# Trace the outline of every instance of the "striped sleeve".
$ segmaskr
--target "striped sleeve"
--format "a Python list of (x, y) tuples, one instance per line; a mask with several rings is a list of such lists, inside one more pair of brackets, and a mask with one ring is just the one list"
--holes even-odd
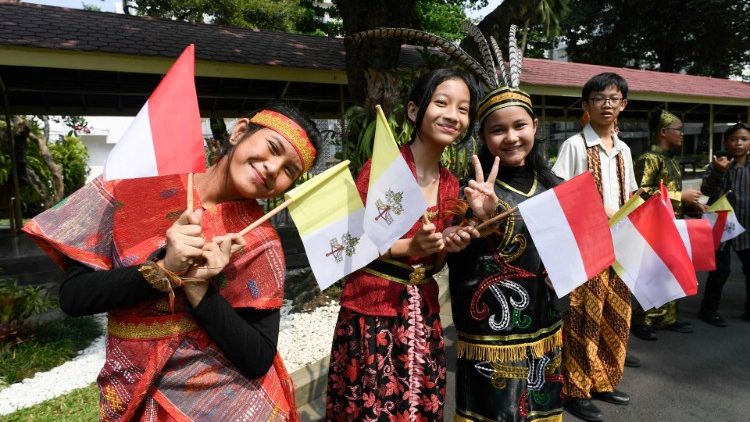
[(709, 172), (704, 175), (700, 189), (702, 193), (710, 198), (710, 202), (718, 198), (724, 190), (726, 182), (725, 174), (718, 171), (712, 165)]

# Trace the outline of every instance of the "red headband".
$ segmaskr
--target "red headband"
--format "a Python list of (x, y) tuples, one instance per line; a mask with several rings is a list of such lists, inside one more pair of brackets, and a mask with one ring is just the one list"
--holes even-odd
[(270, 110), (261, 110), (250, 119), (250, 122), (273, 130), (279, 133), (290, 143), (301, 160), (303, 165), (303, 172), (311, 168), (316, 156), (316, 151), (305, 130), (293, 120), (281, 113)]

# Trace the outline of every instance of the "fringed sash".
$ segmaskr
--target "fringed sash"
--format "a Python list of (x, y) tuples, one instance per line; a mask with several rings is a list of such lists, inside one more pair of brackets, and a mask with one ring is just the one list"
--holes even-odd
[(533, 333), (504, 335), (487, 335), (481, 336), (458, 332), (456, 346), (457, 357), (470, 360), (498, 362), (516, 362), (526, 359), (529, 352), (535, 358), (540, 358), (551, 351), (562, 347), (562, 341), (561, 320), (551, 326), (543, 328)]
[[(603, 194), (601, 164), (601, 159), (599, 153), (598, 145), (589, 146), (586, 144), (583, 132), (580, 132), (580, 135), (583, 140), (587, 156), (587, 164), (590, 171), (591, 169), (597, 188), (602, 196)], [(619, 187), (619, 197), (620, 201), (619, 205), (622, 206), (627, 200), (627, 194), (625, 188), (625, 167), (623, 155), (624, 154), (620, 153), (616, 155), (617, 165), (617, 176)]]

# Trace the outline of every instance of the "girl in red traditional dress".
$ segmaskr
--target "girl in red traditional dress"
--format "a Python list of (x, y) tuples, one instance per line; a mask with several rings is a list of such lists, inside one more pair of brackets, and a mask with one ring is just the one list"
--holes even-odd
[[(418, 79), (409, 97), (405, 113), (415, 129), (411, 143), (401, 148), (401, 153), (413, 172), (429, 205), (426, 218), (418, 222), (379, 259), (351, 275), (346, 281), (341, 299), (341, 309), (334, 335), (329, 372), (327, 406), (327, 421), (371, 420), (442, 420), (446, 378), (446, 363), (442, 329), (439, 316), (438, 287), (431, 275), (445, 263), (446, 252), (455, 252), (466, 246), (472, 237), (479, 234), (472, 228), (448, 227), (452, 217), (445, 212), (447, 201), (458, 197), (458, 181), (448, 170), (440, 166), (439, 160), (445, 148), (455, 142), (469, 137), (474, 119), (477, 96), (474, 82), (469, 77), (450, 69), (437, 69)], [(357, 186), (365, 202), (371, 166), (369, 160), (358, 173)]]
[(285, 260), (278, 235), (268, 222), (242, 236), (235, 234), (264, 214), (255, 199), (277, 197), (314, 164), (319, 133), (312, 122), (302, 117), (297, 110), (280, 104), (271, 105), (237, 122), (218, 162), (202, 174), (195, 174), (195, 211), (185, 210), (187, 178), (183, 175), (106, 182), (98, 178), (56, 206), (34, 218), (24, 229), (67, 273), (60, 290), (60, 307), (71, 316), (108, 312), (108, 336), (105, 364), (98, 378), (101, 420), (196, 421), (236, 420), (255, 421), (297, 420), (291, 382), (276, 349), (283, 293)]

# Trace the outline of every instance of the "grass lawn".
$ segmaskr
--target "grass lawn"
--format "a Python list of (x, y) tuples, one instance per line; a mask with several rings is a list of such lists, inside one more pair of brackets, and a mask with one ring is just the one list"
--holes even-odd
[(95, 383), (87, 387), (75, 390), (65, 395), (55, 398), (25, 409), (20, 410), (8, 415), (0, 416), (0, 422), (33, 421), (68, 421), (73, 422), (94, 421), (98, 421), (98, 402), (99, 396), (96, 384)]
[(37, 372), (51, 369), (75, 357), (79, 351), (88, 347), (93, 340), (102, 334), (102, 329), (98, 322), (92, 317), (68, 318), (49, 322), (39, 326), (34, 336), (17, 345), (0, 344), (0, 389), (8, 385), (32, 376)]

